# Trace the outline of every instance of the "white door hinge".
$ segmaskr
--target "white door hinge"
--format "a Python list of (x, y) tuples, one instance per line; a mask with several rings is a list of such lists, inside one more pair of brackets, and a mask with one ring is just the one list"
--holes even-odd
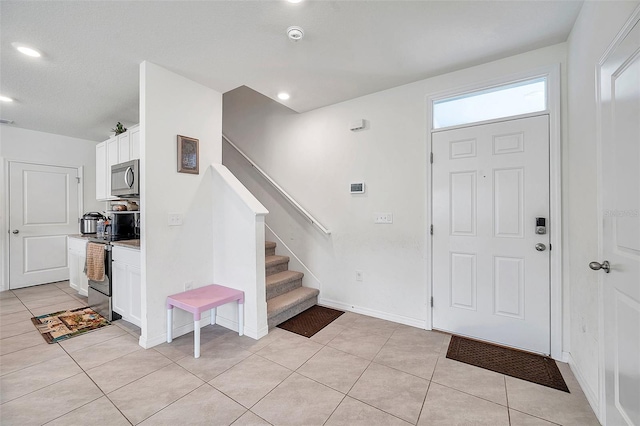
[(433, 164), (434, 156), (432, 151), (430, 154), (430, 163)]
[(433, 235), (433, 225), (430, 225), (430, 235)]
[(76, 178), (78, 185), (81, 181), (81, 178), (80, 177), (76, 177)]
[(434, 300), (433, 295), (430, 300), (430, 304), (432, 308), (434, 305)]

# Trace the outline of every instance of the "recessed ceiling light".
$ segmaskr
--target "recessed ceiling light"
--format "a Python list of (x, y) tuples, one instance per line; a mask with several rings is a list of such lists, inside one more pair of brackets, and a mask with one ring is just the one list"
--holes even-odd
[(290, 3), (296, 4), (301, 2), (303, 0), (286, 0)]
[(289, 93), (281, 92), (276, 96), (281, 100), (288, 100), (290, 97)]
[(0, 101), (5, 102), (13, 102), (13, 99), (9, 97), (3, 96), (0, 95)]
[(11, 44), (20, 52), (28, 56), (33, 57), (42, 57), (41, 53), (37, 50), (33, 48), (20, 43), (15, 43), (15, 42)]

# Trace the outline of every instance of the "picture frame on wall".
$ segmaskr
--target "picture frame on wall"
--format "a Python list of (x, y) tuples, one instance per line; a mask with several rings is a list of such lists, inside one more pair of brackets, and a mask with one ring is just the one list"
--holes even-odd
[(199, 174), (199, 140), (194, 138), (178, 135), (177, 138), (177, 145), (178, 173)]

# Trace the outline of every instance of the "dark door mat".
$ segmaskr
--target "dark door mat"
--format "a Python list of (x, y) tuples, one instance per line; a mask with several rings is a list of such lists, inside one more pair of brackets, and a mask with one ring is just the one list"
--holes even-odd
[(308, 309), (280, 324), (277, 327), (309, 338), (324, 328), (345, 312), (337, 310), (316, 305), (315, 305)]
[(458, 361), (548, 387), (570, 393), (568, 388), (554, 360), (551, 358), (519, 350), (504, 347), (452, 335), (446, 357)]

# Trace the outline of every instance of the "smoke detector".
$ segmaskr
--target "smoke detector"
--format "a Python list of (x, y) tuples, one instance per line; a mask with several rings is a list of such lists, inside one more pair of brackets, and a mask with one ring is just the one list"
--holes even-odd
[(297, 41), (303, 38), (304, 34), (304, 32), (302, 28), (297, 26), (292, 26), (288, 28), (286, 32), (289, 39), (293, 41)]

